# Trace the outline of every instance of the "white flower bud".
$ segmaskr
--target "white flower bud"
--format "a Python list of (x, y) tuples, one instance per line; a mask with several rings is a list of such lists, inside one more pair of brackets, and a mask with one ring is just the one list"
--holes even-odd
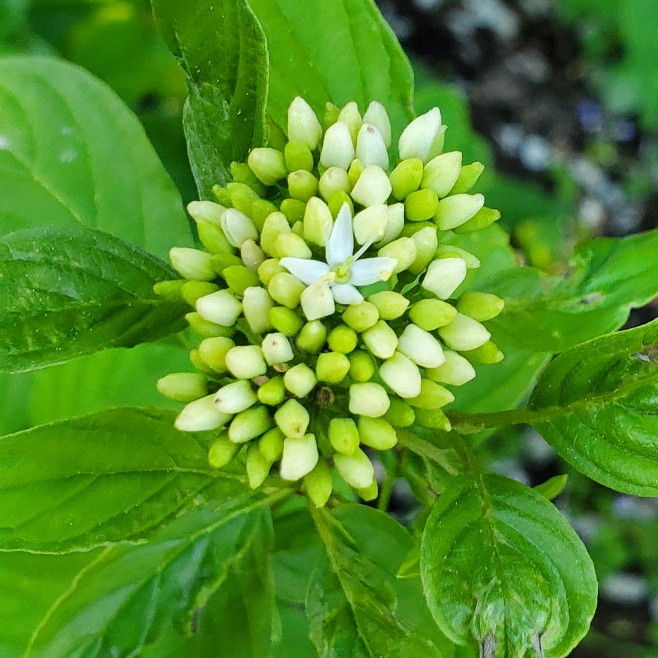
[(414, 324), (408, 324), (399, 338), (398, 350), (418, 365), (425, 368), (430, 368), (437, 367), (446, 361), (440, 342), (433, 335)]
[(433, 190), (439, 198), (443, 198), (450, 192), (458, 178), (461, 171), (462, 153), (458, 151), (440, 154), (431, 160), (424, 168), (421, 187)]
[(390, 400), (383, 386), (373, 382), (351, 384), (349, 391), (349, 410), (351, 414), (376, 418), (384, 415), (388, 410), (390, 406)]
[(376, 165), (385, 170), (389, 167), (389, 160), (387, 148), (382, 135), (378, 129), (370, 124), (364, 123), (359, 131), (357, 139), (356, 156), (365, 166)]
[(418, 231), (411, 236), (416, 246), (416, 257), (413, 263), (409, 266), (409, 270), (414, 274), (419, 274), (431, 263), (435, 256), (438, 245), (437, 229), (434, 227), (426, 227)]
[(312, 197), (306, 205), (303, 223), (305, 241), (320, 246), (325, 246), (327, 237), (331, 235), (334, 221), (330, 210), (326, 203), (317, 197)]
[(339, 112), (337, 119), (338, 122), (345, 122), (348, 127), (353, 143), (356, 143), (358, 133), (362, 125), (362, 118), (358, 108), (358, 104), (354, 101), (350, 101)]
[(460, 226), (472, 218), (484, 205), (484, 196), (481, 194), (469, 195), (471, 194), (455, 194), (440, 200), (433, 218), (440, 230), (449, 230)]
[(412, 238), (404, 237), (396, 239), (378, 250), (378, 255), (382, 257), (396, 258), (397, 264), (392, 271), (396, 274), (405, 270), (413, 264), (417, 256), (416, 244)]
[(176, 419), (174, 425), (176, 429), (186, 432), (193, 432), (214, 430), (224, 425), (230, 420), (231, 416), (220, 411), (216, 406), (214, 402), (214, 395), (210, 395), (194, 401), (186, 405)]
[(270, 310), (273, 306), (273, 300), (265, 289), (261, 287), (249, 287), (245, 289), (243, 296), (243, 312), (249, 326), (254, 333), (260, 334), (272, 328), (269, 316)]
[(385, 246), (397, 238), (403, 230), (405, 219), (404, 214), (405, 212), (403, 203), (397, 203), (392, 205), (387, 205), (387, 212), (388, 214), (386, 227), (383, 235), (381, 239), (377, 244), (378, 247)]
[(264, 147), (253, 148), (249, 154), (247, 162), (249, 167), (255, 175), (264, 185), (271, 186), (281, 179), (286, 177), (287, 171), (284, 156), (281, 152), (276, 149)]
[(250, 379), (265, 374), (267, 370), (267, 366), (260, 346), (249, 345), (247, 346), (238, 346), (231, 349), (226, 356), (226, 364), (228, 369), (236, 378), (243, 379)]
[(247, 268), (255, 272), (256, 272), (261, 264), (268, 258), (259, 245), (252, 239), (248, 239), (241, 245), (241, 258)]
[(391, 147), (392, 137), (391, 123), (386, 110), (382, 104), (376, 101), (371, 101), (363, 118), (364, 123), (368, 123), (376, 127), (380, 132), (387, 148)]
[(294, 354), (290, 343), (285, 335), (281, 333), (269, 333), (264, 338), (261, 347), (266, 360), (269, 365), (274, 365), (287, 362), (294, 358)]
[(316, 148), (322, 135), (322, 127), (316, 115), (308, 103), (302, 98), (298, 96), (291, 103), (288, 110), (288, 139), (291, 141), (298, 141), (303, 143), (312, 151)]
[(226, 414), (236, 414), (246, 410), (258, 401), (257, 397), (249, 381), (245, 380), (239, 380), (222, 387), (215, 393), (214, 402), (218, 410)]
[(317, 378), (314, 371), (305, 364), (300, 363), (286, 371), (283, 378), (286, 389), (295, 396), (300, 398), (308, 395), (313, 389), (317, 383)]
[(309, 412), (296, 400), (290, 399), (283, 404), (276, 412), (274, 418), (277, 425), (286, 437), (300, 438), (306, 433), (310, 420)]
[(440, 299), (444, 300), (449, 298), (461, 284), (464, 280), (467, 273), (466, 261), (460, 257), (454, 258), (444, 258), (436, 260), (431, 263), (421, 284), (422, 287), (432, 292)]
[(384, 419), (378, 418), (371, 418), (360, 416), (358, 420), (358, 427), (361, 443), (377, 450), (389, 450), (397, 444), (398, 440), (396, 431), (392, 425)]
[(438, 367), (425, 370), (426, 374), (429, 379), (446, 384), (460, 386), (475, 378), (476, 374), (475, 370), (471, 363), (464, 357), (451, 350), (446, 350), (444, 353), (446, 359), (445, 363)]
[(400, 159), (418, 158), (425, 163), (429, 158), (432, 147), (441, 127), (441, 114), (439, 108), (435, 108), (413, 120), (404, 130), (399, 140), (398, 147)]
[(380, 319), (374, 326), (363, 332), (362, 337), (369, 351), (375, 356), (382, 359), (390, 358), (394, 353), (398, 345), (398, 338), (393, 329), (385, 322)]
[(303, 238), (293, 232), (287, 233), (280, 233), (276, 239), (275, 246), (276, 251), (279, 258), (292, 257), (292, 258), (309, 259), (312, 257), (312, 252), (306, 243)]
[(201, 317), (206, 320), (225, 327), (233, 326), (242, 311), (242, 304), (227, 290), (221, 290), (199, 298), (196, 303), (196, 310)]
[(300, 298), (302, 309), (307, 319), (311, 321), (332, 315), (335, 311), (335, 304), (333, 296), (329, 286), (324, 283), (317, 283), (309, 286), (302, 292)]
[(320, 162), (323, 166), (328, 168), (334, 166), (339, 167), (347, 171), (355, 155), (354, 147), (348, 126), (345, 122), (339, 121), (328, 128), (325, 134), (320, 160)]
[(280, 464), (280, 475), (282, 479), (290, 481), (297, 481), (312, 471), (318, 462), (319, 456), (316, 440), (314, 434), (307, 434), (299, 438), (288, 437), (284, 440), (283, 455)]
[(421, 375), (417, 365), (404, 355), (399, 352), (395, 352), (393, 356), (385, 361), (379, 368), (379, 374), (383, 381), (398, 395), (403, 398), (413, 398), (420, 394), (421, 390)]
[(352, 189), (349, 180), (347, 170), (335, 166), (327, 169), (322, 175), (319, 182), (319, 189), (320, 193), (327, 203), (329, 202), (334, 193), (338, 191), (343, 191), (347, 193)]
[(261, 248), (268, 254), (274, 257), (278, 257), (276, 250), (276, 240), (281, 233), (287, 233), (291, 231), (290, 225), (286, 217), (280, 212), (273, 212), (266, 218), (261, 232), (260, 243)]
[(369, 207), (356, 214), (353, 219), (353, 230), (356, 241), (359, 245), (363, 245), (369, 242), (376, 242), (382, 239), (385, 232), (389, 217), (388, 206), (384, 204), (378, 204)]
[(187, 209), (190, 216), (197, 222), (202, 222), (207, 221), (216, 225), (221, 226), (221, 216), (226, 209), (225, 207), (210, 201), (193, 201), (188, 204)]
[(251, 219), (239, 211), (233, 208), (229, 208), (222, 213), (221, 222), (221, 226), (228, 241), (235, 247), (241, 247), (244, 242), (249, 239), (256, 241), (258, 238), (258, 233)]
[(210, 253), (191, 248), (175, 247), (170, 249), (169, 256), (171, 262), (174, 268), (186, 279), (200, 281), (211, 281), (218, 276), (212, 265), (212, 257)]
[(350, 456), (338, 454), (334, 455), (334, 462), (337, 469), (343, 479), (353, 488), (360, 489), (368, 487), (372, 482), (374, 478), (374, 468), (370, 460), (362, 450), (359, 448)]
[(462, 314), (458, 313), (450, 324), (440, 328), (438, 330), (441, 337), (448, 347), (460, 351), (467, 351), (475, 349), (483, 345), (490, 339), (491, 335), (482, 324)]
[(351, 195), (354, 200), (364, 206), (369, 206), (386, 203), (392, 191), (392, 187), (389, 178), (383, 169), (378, 166), (373, 165), (366, 167), (353, 188)]

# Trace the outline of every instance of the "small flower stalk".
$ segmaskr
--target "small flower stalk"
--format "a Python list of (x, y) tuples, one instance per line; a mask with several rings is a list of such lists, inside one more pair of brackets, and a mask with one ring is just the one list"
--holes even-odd
[(272, 475), (301, 485), (317, 507), (331, 499), (333, 477), (340, 477), (365, 501), (378, 495), (371, 453), (396, 448), (398, 428), (420, 425), (448, 430), (451, 424), (441, 409), (455, 401), (454, 389), (475, 378), (474, 364), (495, 364), (503, 358), (485, 325), (503, 310), (503, 300), (480, 291), (463, 291), (469, 271), (481, 265), (475, 256), (449, 243), (452, 235), (489, 226), (500, 214), (484, 206), (484, 196), (470, 193), (482, 170), (480, 163), (462, 164), (461, 152), (443, 153), (444, 128), (438, 107), (410, 122), (397, 141), (398, 160), (392, 160), (392, 128), (384, 106), (373, 101), (362, 117), (356, 103), (327, 110), (323, 126), (310, 106), (299, 96), (290, 104), (285, 149), (253, 148), (245, 163), (232, 163), (233, 182), (215, 188), (216, 201), (196, 201), (187, 206), (205, 250), (173, 248), (169, 257), (184, 281), (156, 285), (157, 293), (182, 296), (192, 307), (186, 319), (202, 340), (189, 356), (197, 373), (171, 373), (158, 382), (161, 394), (185, 404), (174, 425), (183, 432), (214, 431), (217, 436), (209, 451), (209, 463), (218, 469), (241, 459), (251, 488), (258, 488)]

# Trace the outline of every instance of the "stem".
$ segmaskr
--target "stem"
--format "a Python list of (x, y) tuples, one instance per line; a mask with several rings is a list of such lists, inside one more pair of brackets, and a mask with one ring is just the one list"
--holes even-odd
[(417, 454), (435, 462), (451, 475), (456, 476), (458, 471), (453, 464), (453, 460), (450, 459), (450, 451), (445, 449), (438, 448), (429, 442), (419, 437), (408, 430), (398, 429), (397, 432), (399, 445), (406, 447)]
[(523, 424), (530, 424), (547, 420), (555, 413), (555, 410), (548, 409), (544, 410), (534, 411), (525, 408), (520, 409), (486, 413), (468, 413), (456, 411), (447, 411), (446, 414), (453, 425), (469, 425), (479, 429), (494, 428), (505, 426)]
[(394, 484), (397, 477), (398, 461), (398, 457), (397, 453), (394, 453), (394, 461), (390, 467), (386, 468), (386, 474), (382, 486), (377, 506), (378, 510), (385, 512), (387, 512)]

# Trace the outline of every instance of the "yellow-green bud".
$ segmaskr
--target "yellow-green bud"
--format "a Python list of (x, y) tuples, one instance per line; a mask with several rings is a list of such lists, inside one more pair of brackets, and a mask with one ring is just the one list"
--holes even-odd
[(249, 239), (243, 243), (240, 249), (240, 256), (245, 266), (257, 273), (258, 268), (266, 259), (266, 255), (259, 245), (256, 244), (254, 240)]
[(269, 406), (276, 406), (281, 403), (282, 403), (286, 395), (285, 387), (281, 376), (275, 376), (270, 379), (259, 387), (257, 392), (258, 398), (260, 402)]
[(346, 192), (339, 190), (334, 193), (328, 202), (328, 206), (334, 220), (345, 203), (347, 203), (350, 209), (350, 213), (354, 215), (354, 206), (351, 197)]
[(300, 300), (303, 312), (307, 320), (311, 321), (332, 315), (335, 311), (335, 302), (331, 291), (328, 285), (319, 282), (309, 286), (301, 293)]
[(367, 502), (372, 501), (376, 499), (379, 493), (378, 484), (376, 478), (373, 478), (372, 482), (368, 487), (362, 488), (356, 488), (355, 490), (359, 497), (363, 500)]
[(439, 229), (444, 230), (454, 229), (464, 224), (473, 217), (483, 207), (484, 201), (483, 195), (479, 194), (474, 195), (462, 194), (448, 196), (442, 199), (438, 203), (434, 219)]
[(395, 332), (386, 322), (379, 320), (374, 326), (363, 332), (362, 337), (369, 351), (375, 356), (382, 359), (390, 358), (394, 353), (397, 348), (398, 342), (398, 338)]
[(392, 272), (396, 274), (405, 270), (411, 266), (417, 257), (416, 244), (412, 238), (405, 237), (401, 237), (379, 249), (378, 254), (381, 257), (386, 257), (395, 258), (398, 262)]
[(210, 447), (208, 456), (210, 465), (214, 468), (222, 468), (231, 462), (240, 450), (240, 446), (230, 441), (227, 433), (222, 433), (221, 437), (214, 441)]
[(312, 172), (314, 163), (312, 153), (308, 146), (303, 141), (291, 141), (286, 144), (284, 152), (286, 167), (289, 171), (297, 171), (302, 170)]
[(348, 125), (342, 121), (338, 121), (326, 130), (320, 158), (320, 164), (327, 168), (334, 166), (347, 170), (355, 156), (354, 143)]
[(416, 408), (416, 424), (428, 428), (449, 432), (452, 428), (450, 421), (443, 411), (440, 409), (426, 409)]
[(377, 450), (389, 450), (397, 444), (397, 435), (393, 426), (385, 420), (381, 418), (371, 418), (360, 416), (358, 420), (358, 429), (361, 443)]
[(298, 95), (292, 102), (288, 109), (288, 137), (291, 142), (300, 142), (306, 145), (309, 150), (314, 150), (317, 146), (322, 135), (322, 128), (315, 114), (309, 104)]
[(269, 474), (271, 463), (263, 455), (259, 449), (258, 444), (254, 443), (248, 446), (246, 462), (245, 466), (249, 485), (251, 489), (256, 489), (263, 483)]
[(419, 366), (426, 368), (438, 367), (446, 360), (440, 343), (432, 334), (412, 323), (407, 325), (399, 338), (398, 350)]
[(409, 221), (425, 221), (431, 219), (434, 215), (438, 205), (438, 198), (435, 192), (429, 189), (421, 189), (408, 195), (405, 200), (405, 213)]
[(197, 223), (209, 222), (217, 226), (221, 226), (221, 216), (226, 209), (226, 207), (211, 201), (192, 201), (187, 206), (187, 210), (189, 214), (194, 220)]
[(179, 280), (173, 280), (161, 281), (154, 284), (153, 291), (156, 295), (172, 301), (180, 301), (182, 294), (182, 289), (188, 283), (184, 278)]
[(196, 249), (180, 247), (175, 247), (169, 250), (169, 258), (174, 268), (186, 279), (200, 281), (211, 281), (216, 278), (216, 274), (212, 264), (212, 259), (211, 254)]
[(492, 341), (488, 341), (483, 345), (473, 350), (463, 352), (463, 355), (473, 362), (488, 365), (495, 364), (503, 360), (504, 355), (496, 345)]
[(243, 295), (246, 289), (250, 287), (257, 287), (260, 281), (256, 273), (243, 265), (234, 265), (224, 269), (222, 275), (231, 290), (238, 295)]
[(196, 312), (192, 312), (185, 315), (187, 321), (195, 332), (205, 338), (210, 337), (218, 337), (222, 336), (227, 337), (231, 336), (235, 331), (235, 327), (232, 326), (228, 327), (219, 325), (204, 319)]
[(358, 104), (354, 101), (350, 101), (341, 109), (337, 120), (346, 123), (348, 127), (352, 141), (356, 144), (358, 134), (362, 124), (362, 118), (358, 108)]
[(269, 333), (264, 338), (261, 347), (267, 363), (272, 366), (290, 361), (294, 358), (294, 354), (291, 345), (286, 336), (282, 333)]
[(359, 304), (349, 305), (343, 314), (342, 318), (346, 325), (360, 333), (374, 326), (379, 319), (379, 313), (377, 308), (372, 302), (364, 301)]
[(274, 212), (267, 217), (264, 222), (260, 240), (260, 246), (269, 256), (277, 257), (276, 244), (277, 237), (281, 234), (289, 233), (291, 230), (288, 220), (282, 212)]
[(426, 376), (431, 380), (451, 385), (461, 386), (476, 377), (476, 373), (472, 365), (466, 358), (455, 352), (445, 349), (444, 354), (446, 361), (439, 367), (426, 370)]
[(260, 346), (248, 345), (246, 346), (237, 346), (231, 349), (226, 355), (226, 365), (228, 369), (236, 378), (243, 379), (250, 379), (265, 374), (267, 370), (267, 366)]
[(385, 233), (388, 221), (388, 206), (384, 204), (377, 204), (369, 207), (356, 214), (353, 219), (353, 231), (356, 242), (360, 245), (380, 241), (383, 237)]
[(233, 253), (225, 252), (221, 252), (212, 256), (212, 263), (213, 267), (218, 274), (223, 277), (224, 270), (232, 266), (243, 266), (244, 264), (241, 259)]
[(295, 396), (300, 398), (305, 397), (311, 392), (317, 383), (317, 379), (314, 371), (304, 363), (300, 363), (286, 371), (283, 378), (286, 389)]
[(200, 239), (205, 248), (214, 253), (230, 252), (233, 248), (221, 229), (221, 225), (217, 225), (208, 221), (198, 221), (197, 228)]
[(295, 308), (299, 305), (301, 295), (306, 288), (303, 283), (293, 275), (288, 273), (275, 274), (272, 278), (268, 287), (268, 291), (271, 297), (277, 302), (291, 309)]
[(409, 305), (409, 300), (399, 293), (392, 291), (382, 291), (368, 296), (368, 301), (376, 307), (379, 313), (380, 318), (387, 321), (394, 320), (402, 316)]
[(288, 272), (279, 262), (279, 259), (275, 258), (271, 258), (264, 261), (258, 268), (258, 275), (261, 281), (264, 285), (269, 286), (272, 279), (276, 274)]
[(222, 215), (221, 223), (222, 229), (227, 239), (232, 246), (240, 248), (247, 239), (258, 240), (258, 232), (252, 220), (245, 214), (234, 208), (228, 208)]
[(480, 322), (491, 320), (501, 313), (504, 307), (504, 300), (492, 294), (470, 291), (461, 294), (457, 304), (457, 310), (462, 313)]
[(484, 170), (484, 165), (479, 162), (474, 162), (474, 163), (462, 166), (458, 177), (452, 189), (451, 190), (452, 194), (460, 194), (470, 192)]
[(465, 260), (467, 269), (476, 269), (481, 266), (481, 262), (476, 256), (461, 248), (448, 244), (439, 244), (436, 253), (436, 258), (455, 257), (460, 257)]
[(433, 381), (424, 378), (421, 383), (421, 391), (419, 395), (414, 398), (407, 400), (409, 404), (417, 408), (428, 409), (438, 409), (454, 401), (455, 397), (451, 392)]
[(271, 323), (276, 330), (288, 337), (294, 336), (301, 328), (303, 324), (303, 319), (291, 309), (280, 306), (271, 309), (269, 315)]
[(307, 323), (302, 327), (296, 340), (296, 343), (299, 348), (309, 353), (316, 353), (320, 351), (326, 342), (327, 336), (327, 329), (318, 319)]
[(407, 357), (400, 352), (396, 352), (379, 367), (379, 374), (382, 380), (399, 396), (403, 398), (412, 398), (417, 396), (421, 391), (421, 375), (417, 365)]
[(243, 443), (251, 440), (259, 436), (268, 430), (272, 426), (272, 421), (266, 407), (259, 405), (250, 408), (236, 415), (230, 425), (228, 431), (229, 439), (235, 443)]
[(413, 120), (404, 130), (399, 140), (398, 147), (400, 157), (402, 160), (410, 158), (418, 158), (423, 162), (427, 162), (431, 156), (432, 148), (441, 128), (441, 114), (438, 108), (434, 108)]
[(205, 397), (201, 398), (187, 404), (177, 417), (174, 423), (175, 428), (180, 431), (189, 432), (193, 432), (214, 430), (226, 424), (230, 418), (230, 415), (220, 412), (214, 403), (214, 395), (210, 395)]
[(303, 221), (297, 221), (291, 226), (292, 233), (301, 238), (305, 237), (304, 236)]
[(438, 244), (437, 231), (435, 227), (426, 227), (416, 232), (410, 237), (415, 241), (417, 257), (408, 269), (414, 274), (419, 274), (424, 271), (434, 258)]
[(342, 478), (352, 487), (358, 489), (366, 488), (371, 484), (374, 479), (374, 467), (365, 453), (359, 448), (351, 455), (346, 455), (338, 454), (334, 455), (334, 462), (337, 469)]
[[(230, 196), (230, 204), (235, 210), (249, 218), (251, 218), (253, 204), (260, 198), (253, 189), (244, 183), (236, 182), (230, 182), (227, 186), (228, 192)], [(224, 222), (221, 227), (224, 228)]]
[(390, 175), (393, 196), (399, 201), (403, 201), (412, 193), (419, 189), (423, 176), (423, 164), (421, 160), (417, 158), (411, 158), (402, 161), (398, 164)]
[(157, 390), (166, 397), (181, 402), (188, 403), (206, 396), (207, 392), (207, 377), (199, 373), (171, 373), (158, 380), (157, 385)]
[(437, 299), (426, 299), (415, 303), (411, 308), (409, 312), (409, 316), (413, 323), (426, 331), (433, 331), (448, 324), (455, 318), (457, 311), (451, 304)]
[(304, 481), (308, 496), (317, 508), (324, 507), (329, 499), (333, 488), (331, 471), (325, 461), (320, 459), (313, 470), (304, 477)]
[(484, 229), (499, 219), (501, 215), (499, 210), (483, 207), (470, 219), (461, 225), (455, 228), (455, 233), (459, 234)]
[(282, 212), (291, 225), (303, 219), (306, 204), (302, 201), (298, 199), (289, 198), (282, 201), (280, 208), (281, 214)]
[(359, 159), (352, 160), (352, 162), (347, 173), (348, 175), (349, 191), (353, 188), (363, 172), (365, 168), (365, 164)]
[(405, 222), (404, 213), (404, 204), (400, 203), (391, 205), (387, 205), (387, 220), (385, 229), (382, 237), (377, 244), (377, 246), (381, 247), (391, 242), (401, 235)]
[(217, 200), (218, 204), (226, 208), (231, 207), (232, 203), (230, 195), (228, 189), (218, 184), (215, 184), (212, 189), (213, 194)]
[(384, 416), (384, 420), (385, 420), (395, 427), (408, 427), (414, 424), (415, 418), (415, 414), (413, 409), (409, 404), (398, 398), (392, 398), (390, 408)]
[(439, 299), (446, 300), (454, 293), (464, 280), (467, 273), (466, 261), (462, 257), (453, 258), (449, 257), (433, 261), (429, 266), (421, 284), (422, 287), (436, 295)]
[(197, 299), (196, 305), (196, 309), (199, 314), (204, 319), (219, 325), (228, 327), (234, 325), (242, 310), (242, 304), (234, 297), (232, 293), (226, 290), (221, 290)]
[(254, 405), (257, 401), (257, 397), (249, 381), (245, 380), (239, 380), (226, 385), (219, 389), (214, 396), (214, 401), (219, 411), (228, 414), (236, 414), (244, 411)]
[(358, 340), (356, 332), (351, 328), (341, 324), (334, 328), (330, 333), (327, 339), (329, 346), (332, 351), (347, 354), (353, 351), (356, 347)]
[(287, 171), (286, 169), (284, 156), (280, 151), (270, 148), (260, 147), (252, 150), (249, 154), (247, 162), (249, 166), (259, 180), (265, 185), (270, 186), (286, 176)]
[(312, 471), (318, 462), (319, 456), (316, 440), (314, 434), (307, 434), (298, 438), (288, 437), (284, 440), (283, 455), (280, 464), (280, 475), (282, 479), (290, 481), (297, 481)]
[(210, 294), (219, 290), (219, 286), (208, 282), (198, 281), (188, 281), (181, 287), (180, 292), (182, 296), (192, 307), (196, 307), (196, 301), (203, 296)]
[(312, 252), (304, 240), (293, 232), (279, 234), (276, 240), (275, 245), (276, 252), (279, 258), (289, 257), (305, 259), (310, 259), (312, 256)]
[(306, 432), (310, 421), (310, 417), (307, 410), (296, 400), (290, 399), (283, 404), (276, 412), (274, 418), (277, 425), (286, 437), (301, 438)]
[(194, 349), (189, 352), (189, 357), (191, 362), (195, 368), (203, 373), (210, 374), (214, 374), (213, 370), (202, 360), (199, 354), (197, 349)]
[(355, 382), (367, 382), (373, 377), (375, 370), (375, 363), (373, 358), (367, 351), (361, 350), (352, 352), (349, 356), (350, 366), (350, 375)]
[(266, 290), (258, 286), (245, 288), (243, 295), (243, 313), (251, 330), (256, 334), (260, 334), (272, 328), (272, 325), (269, 318), (269, 313), (273, 306), (272, 299)]
[(293, 172), (288, 175), (287, 179), (289, 191), (292, 198), (305, 202), (315, 195), (318, 189), (318, 181), (314, 175), (308, 171), (301, 169)]
[(319, 246), (325, 246), (326, 239), (331, 233), (333, 225), (333, 216), (326, 203), (317, 197), (312, 197), (306, 205), (303, 222), (303, 236), (306, 241)]
[(375, 418), (382, 416), (388, 411), (390, 405), (390, 401), (385, 389), (379, 384), (372, 382), (351, 384), (349, 391), (349, 412), (356, 415), (362, 415)]
[(250, 168), (246, 163), (231, 162), (230, 167), (231, 177), (234, 182), (242, 183), (250, 187), (257, 195), (262, 196), (266, 194), (267, 188), (258, 179)]
[(388, 169), (389, 163), (388, 151), (383, 137), (380, 131), (374, 126), (370, 124), (364, 123), (361, 127), (358, 133), (356, 143), (356, 158), (362, 162), (367, 166), (376, 165), (385, 170)]
[(357, 427), (355, 421), (349, 418), (332, 418), (329, 424), (328, 435), (332, 447), (339, 453), (345, 455), (352, 455), (358, 448), (360, 443), (360, 439)]
[(252, 203), (252, 211), (251, 216), (254, 223), (259, 231), (262, 231), (266, 218), (271, 214), (279, 210), (270, 202), (264, 199), (258, 199)]
[(468, 351), (473, 350), (483, 345), (491, 338), (490, 334), (483, 325), (469, 317), (459, 313), (457, 314), (453, 321), (446, 326), (439, 329), (439, 334), (446, 345), (451, 348), (458, 351)]
[(435, 192), (438, 197), (442, 198), (449, 194), (458, 178), (461, 171), (462, 153), (457, 151), (442, 154), (432, 159), (425, 167), (421, 184), (422, 188), (429, 189)]
[(336, 191), (342, 191), (349, 193), (352, 187), (350, 184), (347, 171), (339, 167), (332, 166), (328, 168), (322, 175), (319, 181), (319, 190), (322, 197), (328, 202)]
[(335, 352), (325, 352), (318, 356), (316, 368), (316, 375), (318, 380), (329, 383), (334, 384), (340, 383), (345, 377), (350, 369), (350, 361), (344, 354)]
[(263, 456), (270, 464), (280, 459), (283, 452), (284, 435), (278, 427), (274, 427), (261, 436), (258, 442), (258, 447)]
[(380, 132), (384, 140), (386, 147), (390, 147), (391, 143), (392, 131), (389, 117), (385, 108), (382, 104), (377, 101), (371, 101), (363, 118), (363, 123), (368, 123), (376, 127)]
[(203, 340), (200, 344), (198, 350), (199, 355), (206, 365), (208, 365), (214, 372), (223, 373), (227, 371), (226, 362), (226, 353), (235, 346), (234, 341), (227, 337), (211, 337)]
[(391, 193), (391, 184), (384, 170), (380, 166), (372, 165), (365, 168), (352, 190), (351, 195), (355, 201), (366, 207), (374, 205), (386, 203)]

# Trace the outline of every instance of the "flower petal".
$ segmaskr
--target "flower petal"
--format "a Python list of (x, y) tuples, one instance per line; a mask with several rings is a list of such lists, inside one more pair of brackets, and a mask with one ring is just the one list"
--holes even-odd
[(332, 232), (326, 247), (326, 254), (327, 262), (330, 267), (343, 264), (347, 259), (353, 255), (354, 241), (351, 212), (348, 204), (344, 203), (339, 212), (335, 221)]
[(385, 281), (389, 279), (397, 263), (397, 259), (388, 257), (377, 257), (373, 258), (362, 259), (352, 264), (350, 268), (350, 284), (357, 286), (363, 286), (372, 284), (381, 281)]
[(315, 283), (322, 277), (329, 273), (330, 269), (328, 265), (320, 261), (290, 257), (284, 257), (279, 261), (280, 265), (284, 267), (306, 285), (311, 285)]
[(334, 298), (337, 303), (347, 305), (358, 304), (364, 301), (364, 299), (360, 292), (351, 284), (336, 284), (331, 287), (331, 289)]

